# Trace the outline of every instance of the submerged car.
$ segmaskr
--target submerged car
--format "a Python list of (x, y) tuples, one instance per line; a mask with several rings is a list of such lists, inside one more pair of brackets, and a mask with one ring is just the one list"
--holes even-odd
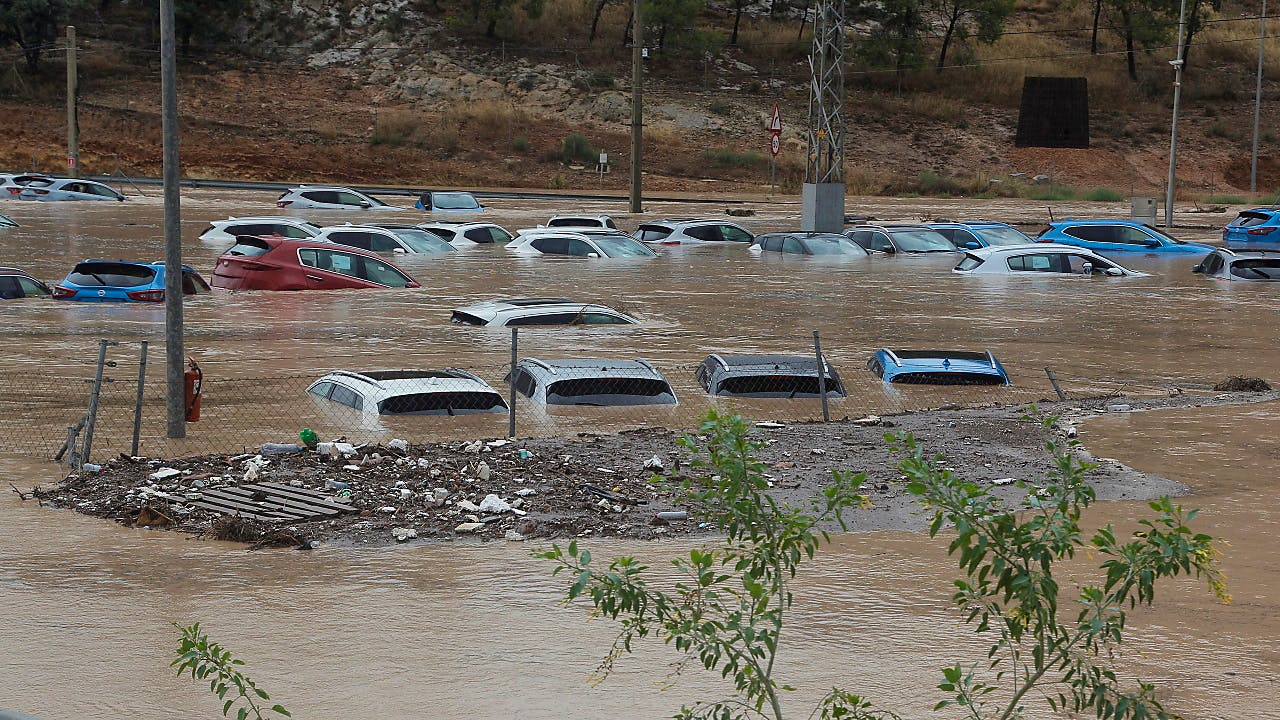
[(513, 240), (515, 236), (504, 228), (494, 223), (482, 222), (465, 222), (461, 223), (447, 222), (424, 222), (414, 226), (418, 228), (430, 232), (457, 247), (461, 247), (479, 244), (487, 244), (496, 243), (505, 244)]
[(1212, 252), (1193, 268), (1193, 272), (1220, 279), (1238, 281), (1280, 281), (1280, 253), (1260, 251), (1234, 251), (1227, 249), (1219, 249)]
[(14, 227), (18, 227), (18, 223), (7, 217), (1, 214), (0, 215), (0, 228)]
[(34, 178), (25, 184), (17, 194), (18, 199), (41, 201), (71, 201), (88, 200), (111, 201), (125, 201), (126, 197), (105, 184), (85, 180), (62, 178)]
[(449, 243), (432, 233), (407, 224), (375, 224), (359, 226), (349, 224), (323, 228), (316, 237), (315, 241), (328, 241), (343, 245), (381, 253), (416, 253), (435, 254), (455, 252), (456, 248)]
[(198, 237), (201, 241), (234, 243), (239, 236), (268, 236), (273, 235), (287, 238), (302, 239), (312, 238), (319, 234), (321, 228), (313, 223), (297, 218), (282, 216), (233, 217), (222, 220), (211, 221), (210, 227)]
[(923, 225), (858, 225), (845, 229), (844, 235), (871, 253), (904, 254), (957, 252), (957, 247), (941, 234)]
[(524, 358), (505, 379), (518, 392), (539, 405), (633, 406), (638, 405), (674, 405), (677, 401), (669, 382), (657, 369), (644, 360), (572, 359), (560, 360), (542, 360), (535, 358)]
[(762, 255), (770, 253), (822, 256), (844, 256), (867, 257), (870, 252), (843, 235), (832, 233), (810, 232), (783, 232), (758, 235), (748, 249), (752, 254)]
[(616, 230), (617, 226), (609, 215), (558, 215), (550, 218), (545, 227), (603, 228)]
[(313, 240), (297, 240), (274, 237), (240, 237), (233, 246), (218, 257), (212, 277), (213, 287), (236, 290), (308, 290), (341, 289), (416, 288), (421, 286), (413, 277), (369, 251)]
[(576, 302), (563, 298), (514, 298), (477, 303), (454, 310), (450, 320), (455, 324), (486, 326), (586, 325), (605, 325), (638, 324), (637, 319), (604, 305)]
[(1227, 224), (1222, 231), (1222, 239), (1228, 249), (1280, 249), (1280, 210), (1272, 208), (1254, 208), (1240, 212), (1237, 217)]
[(37, 297), (48, 297), (52, 295), (52, 290), (46, 285), (29, 274), (16, 268), (8, 267), (0, 267), (0, 299), (4, 300)]
[(310, 394), (360, 412), (381, 415), (453, 415), (506, 412), (508, 407), (501, 395), (481, 378), (464, 370), (449, 368), (443, 370), (333, 371), (314, 382), (306, 390)]
[(1010, 381), (1004, 368), (990, 351), (978, 352), (943, 350), (891, 350), (886, 348), (878, 351), (868, 360), (868, 369), (876, 376), (889, 383), (951, 385), (1009, 385)]
[[(148, 263), (104, 260), (87, 260), (76, 265), (61, 283), (54, 286), (53, 295), (54, 299), (87, 302), (147, 302), (162, 303), (165, 299), (165, 262)], [(182, 290), (184, 295), (193, 295), (208, 292), (211, 288), (196, 271), (189, 267), (182, 266)]]
[(1029, 244), (1035, 241), (1012, 226), (1004, 223), (988, 221), (975, 221), (973, 222), (943, 222), (927, 223), (926, 227), (937, 232), (945, 237), (959, 249), (973, 249), (992, 246), (1007, 246)]
[(1130, 270), (1088, 249), (1064, 245), (1035, 243), (1027, 245), (992, 247), (966, 251), (964, 258), (954, 267), (953, 272), (964, 274), (1004, 274), (1043, 273), (1076, 275), (1141, 276), (1146, 274)]
[(1102, 252), (1191, 253), (1207, 253), (1215, 248), (1210, 245), (1179, 240), (1151, 225), (1136, 221), (1116, 220), (1081, 220), (1067, 219), (1049, 223), (1049, 227), (1037, 237), (1036, 242), (1069, 245)]
[(468, 213), (481, 212), (485, 209), (476, 199), (472, 193), (460, 191), (429, 191), (421, 193), (414, 207), (419, 210), (434, 212), (449, 212)]
[(679, 218), (653, 221), (641, 224), (633, 235), (634, 238), (643, 242), (670, 245), (730, 242), (750, 243), (754, 238), (753, 233), (734, 223), (720, 220)]
[(572, 231), (549, 229), (536, 230), (521, 234), (505, 246), (508, 250), (521, 254), (538, 255), (563, 255), (593, 258), (619, 258), (656, 257), (657, 253), (625, 233), (604, 230), (598, 231), (585, 228)]
[(303, 186), (289, 189), (277, 199), (276, 206), (280, 208), (297, 209), (364, 210), (396, 210), (401, 209), (381, 202), (365, 194), (350, 188), (334, 186)]
[(728, 355), (712, 354), (706, 358), (695, 373), (697, 380), (709, 394), (719, 396), (758, 398), (820, 398), (823, 389), (828, 397), (845, 397), (846, 391), (835, 369), (825, 362), (820, 373), (817, 358), (804, 356), (758, 355)]

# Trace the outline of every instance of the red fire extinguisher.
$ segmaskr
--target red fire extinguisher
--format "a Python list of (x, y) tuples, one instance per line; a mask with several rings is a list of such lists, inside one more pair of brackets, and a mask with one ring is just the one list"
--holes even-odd
[(184, 392), (185, 418), (187, 422), (196, 422), (200, 420), (202, 372), (194, 359), (188, 356), (188, 368), (184, 374)]

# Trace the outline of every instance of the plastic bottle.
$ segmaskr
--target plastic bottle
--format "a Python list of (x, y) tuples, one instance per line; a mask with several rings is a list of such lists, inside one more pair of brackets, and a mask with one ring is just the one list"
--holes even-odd
[(311, 428), (304, 428), (299, 433), (299, 438), (306, 447), (310, 449), (316, 449), (318, 442), (318, 436)]
[(294, 443), (264, 443), (261, 450), (262, 454), (266, 455), (271, 454), (285, 454), (301, 452), (302, 447)]
[(325, 480), (325, 488), (332, 490), (345, 490), (350, 488), (350, 484), (343, 482), (330, 479)]
[(87, 472), (97, 473), (102, 471), (103, 467), (98, 464), (88, 463), (84, 463), (81, 468), (82, 471)]
[(665, 521), (673, 521), (688, 520), (688, 511), (665, 511), (661, 512), (655, 513), (655, 518)]

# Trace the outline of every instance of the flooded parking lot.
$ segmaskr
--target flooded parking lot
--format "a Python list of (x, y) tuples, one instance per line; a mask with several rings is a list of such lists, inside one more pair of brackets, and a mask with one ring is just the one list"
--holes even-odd
[[(175, 632), (167, 623), (198, 621), (248, 660), (253, 676), (299, 717), (352, 717), (374, 707), (386, 718), (418, 717), (425, 706), (441, 717), (664, 717), (689, 699), (717, 696), (715, 679), (687, 673), (665, 694), (652, 682), (670, 675), (665, 648), (646, 648), (600, 689), (583, 683), (613, 636), (607, 623), (584, 623), (582, 610), (557, 607), (558, 590), (523, 546), (499, 544), (249, 553), (232, 546), (121, 528), (75, 514), (38, 508), (6, 493), (0, 504), (0, 705), (55, 718), (125, 714), (137, 717), (212, 717), (217, 710), (198, 688), (173, 678), (166, 667)], [(1208, 281), (1189, 272), (1194, 259), (1143, 257), (1122, 260), (1150, 278), (978, 278), (951, 275), (954, 258), (873, 258), (844, 263), (753, 259), (741, 246), (663, 249), (659, 258), (635, 262), (510, 257), (501, 247), (481, 246), (444, 257), (403, 261), (424, 287), (410, 291), (209, 294), (188, 304), (188, 347), (215, 377), (246, 381), (346, 367), (459, 366), (498, 382), (509, 351), (507, 333), (448, 324), (453, 306), (498, 295), (564, 295), (624, 307), (645, 322), (625, 329), (546, 329), (521, 335), (526, 354), (637, 356), (689, 371), (708, 352), (806, 352), (814, 329), (843, 374), (873, 388), (861, 366), (870, 350), (886, 345), (990, 347), (1014, 373), (1028, 378), (1050, 365), (1071, 379), (1206, 384), (1230, 374), (1268, 375), (1276, 360), (1276, 286)], [(1161, 680), (1174, 708), (1193, 718), (1269, 718), (1280, 668), (1275, 536), (1280, 425), (1271, 406), (1108, 416), (1081, 427), (1091, 450), (1193, 486), (1205, 526), (1232, 542), (1224, 565), (1237, 603), (1220, 608), (1193, 582), (1178, 583), (1155, 610), (1136, 612), (1124, 666), (1146, 681)], [(953, 570), (939, 545), (911, 533), (841, 536), (805, 578), (784, 673), (799, 678), (796, 709), (837, 683), (910, 717), (921, 717), (936, 700), (937, 667), (984, 653), (960, 627), (947, 599)], [(5, 261), (53, 282), (84, 257), (157, 260), (161, 254), (159, 198), (122, 204), (4, 204), (0, 209), (24, 226), (0, 232)], [(163, 310), (149, 306), (94, 306), (44, 301), (0, 305), (6, 378), (60, 368), (83, 374), (99, 337), (133, 341), (162, 338)], [(273, 212), (268, 193), (193, 193), (184, 197), (184, 258), (207, 277), (220, 247), (195, 240), (209, 219)], [(887, 200), (855, 210), (898, 221), (946, 215), (1044, 222), (1044, 208), (1024, 201)], [(614, 204), (493, 201), (490, 219), (513, 228), (533, 225), (560, 210), (610, 211), (627, 230), (637, 224)], [(756, 231), (794, 226), (800, 206), (747, 205), (759, 214), (741, 221)], [(52, 464), (10, 457), (0, 465), (4, 477), (28, 485), (57, 476)], [(649, 203), (650, 216), (716, 215), (720, 206)], [(688, 549), (673, 543), (604, 546), (660, 560)], [(1142, 506), (1116, 502), (1097, 508), (1092, 519), (1126, 524)], [(1213, 230), (1179, 230), (1183, 239), (1213, 239)], [(298, 417), (277, 418), (281, 431), (296, 432)], [(345, 221), (352, 215), (315, 213), (316, 220)], [(378, 220), (421, 218), (408, 212), (379, 215)], [(1055, 208), (1056, 215), (1089, 213), (1083, 208)]]

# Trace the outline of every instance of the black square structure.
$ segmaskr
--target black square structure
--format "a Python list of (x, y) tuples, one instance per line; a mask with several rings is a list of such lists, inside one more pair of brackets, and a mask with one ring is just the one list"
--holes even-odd
[(1015, 146), (1026, 147), (1089, 148), (1089, 122), (1087, 77), (1025, 77)]

